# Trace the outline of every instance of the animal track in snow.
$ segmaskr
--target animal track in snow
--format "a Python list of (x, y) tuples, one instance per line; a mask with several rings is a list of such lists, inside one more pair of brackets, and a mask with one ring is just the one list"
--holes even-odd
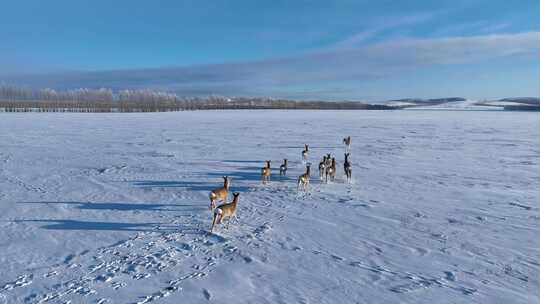
[[(171, 233), (161, 233), (141, 232), (131, 238), (105, 247), (99, 248), (92, 252), (85, 251), (80, 254), (69, 254), (60, 264), (56, 264), (44, 269), (39, 276), (40, 282), (46, 286), (47, 293), (33, 293), (25, 297), (25, 302), (36, 303), (51, 303), (75, 301), (82, 301), (87, 302), (94, 298), (94, 303), (105, 303), (107, 299), (99, 296), (100, 290), (104, 288), (115, 290), (125, 287), (134, 282), (145, 279), (155, 274), (165, 271), (171, 271), (178, 266), (193, 270), (154, 293), (143, 298), (137, 303), (147, 303), (167, 296), (181, 289), (180, 285), (184, 280), (205, 277), (220, 260), (232, 254), (237, 254), (237, 248), (233, 246), (223, 237), (211, 234), (204, 234), (192, 236), (177, 232)], [(12, 282), (7, 283), (0, 288), (0, 292), (30, 285), (34, 277), (33, 273), (20, 276)], [(189, 258), (194, 259), (201, 258), (204, 262), (191, 265), (183, 265), (184, 261)], [(251, 258), (244, 256), (244, 260), (248, 263)]]
[(525, 210), (532, 210), (533, 208), (529, 206), (518, 203), (517, 203), (511, 202), (513, 203), (509, 203), (509, 205), (521, 208)]
[(32, 284), (33, 274), (25, 274), (27, 275), (22, 275), (18, 277), (15, 281), (7, 283), (3, 286), (0, 289), (0, 291), (6, 291), (11, 290), (15, 288), (22, 287)]

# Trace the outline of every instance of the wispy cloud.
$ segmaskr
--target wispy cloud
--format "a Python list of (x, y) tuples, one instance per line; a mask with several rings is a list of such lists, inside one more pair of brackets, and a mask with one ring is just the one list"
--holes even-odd
[(482, 33), (491, 34), (495, 33), (499, 33), (506, 30), (511, 27), (511, 24), (509, 23), (499, 23), (495, 24), (492, 24), (484, 26), (480, 31)]
[(480, 35), (501, 34), (508, 30), (512, 25), (509, 23), (491, 23), (487, 21), (483, 20), (475, 20), (477, 21), (455, 24), (448, 26), (441, 27), (431, 32), (431, 37), (439, 37), (458, 36), (465, 35), (467, 36)]
[(377, 36), (383, 32), (389, 31), (395, 29), (399, 29), (419, 24), (428, 21), (441, 14), (441, 12), (430, 12), (428, 13), (420, 13), (408, 16), (403, 16), (395, 17), (387, 16), (382, 20), (375, 21), (366, 29), (360, 31), (338, 42), (331, 47), (335, 48), (349, 48), (362, 46), (363, 43)]
[[(288, 88), (303, 86), (313, 86), (320, 83), (354, 80), (359, 81), (393, 76), (408, 70), (424, 66), (460, 64), (473, 64), (507, 56), (540, 55), (540, 32), (526, 32), (524, 33), (426, 39), (406, 39), (384, 42), (369, 46), (353, 48), (340, 48), (288, 58), (238, 63), (219, 64), (187, 67), (68, 73), (20, 78), (15, 80), (37, 86), (64, 87), (160, 88), (177, 91), (187, 95), (223, 94), (228, 95), (276, 95)], [(300, 91), (306, 99), (320, 97), (317, 92), (312, 95), (307, 91)], [(289, 97), (301, 95), (289, 90)]]

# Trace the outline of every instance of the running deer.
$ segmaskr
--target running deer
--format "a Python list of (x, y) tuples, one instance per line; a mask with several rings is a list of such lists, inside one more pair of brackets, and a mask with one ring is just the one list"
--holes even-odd
[(326, 162), (327, 156), (323, 156), (323, 160), (319, 163), (319, 176), (321, 181), (322, 181), (325, 174), (326, 166)]
[(227, 223), (227, 227), (232, 218), (237, 219), (236, 211), (239, 197), (239, 193), (233, 193), (233, 201), (229, 203), (225, 203), (219, 206), (214, 210), (213, 217), (212, 226), (210, 232), (213, 232), (214, 227), (216, 224), (220, 224), (224, 219), (228, 219)]
[(271, 174), (271, 170), (270, 165), (271, 161), (267, 159), (266, 163), (266, 167), (263, 167), (261, 170), (261, 179), (263, 184), (265, 184), (270, 181)]
[(302, 158), (303, 162), (306, 162), (308, 158), (309, 149), (309, 145), (305, 144), (305, 148), (302, 152)]
[(280, 176), (285, 176), (286, 174), (286, 172), (288, 168), (288, 160), (286, 159), (284, 159), (283, 163), (280, 167)]
[(345, 138), (343, 138), (343, 142), (345, 145), (346, 152), (349, 152), (351, 147), (351, 137), (349, 136)]
[(227, 176), (223, 176), (224, 181), (224, 185), (222, 188), (218, 188), (211, 191), (209, 195), (210, 203), (210, 210), (214, 210), (217, 201), (222, 201), (226, 202), (227, 201), (230, 184), (230, 178)]
[(310, 180), (310, 170), (311, 164), (307, 164), (309, 165), (306, 165), (306, 173), (303, 174), (299, 176), (297, 189), (299, 192), (301, 187), (303, 191), (307, 191), (309, 186)]
[(326, 183), (328, 183), (329, 177), (332, 182), (334, 181), (336, 174), (336, 163), (335, 158), (332, 158), (331, 160), (331, 164), (326, 170)]
[(350, 182), (352, 178), (352, 164), (349, 160), (350, 153), (345, 153), (344, 170), (346, 177), (347, 182)]

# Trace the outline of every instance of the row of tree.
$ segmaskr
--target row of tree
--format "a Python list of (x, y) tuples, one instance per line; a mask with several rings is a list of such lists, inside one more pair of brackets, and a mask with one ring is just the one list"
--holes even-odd
[(172, 93), (150, 90), (123, 90), (115, 93), (110, 89), (80, 89), (61, 91), (57, 91), (50, 89), (34, 89), (26, 87), (20, 87), (9, 85), (0, 85), (0, 111), (9, 112), (157, 112), (191, 110), (230, 109), (388, 109), (389, 107), (378, 105), (372, 105), (359, 102), (333, 102), (311, 101), (299, 101), (265, 98), (230, 98), (218, 96), (202, 97), (182, 97)]

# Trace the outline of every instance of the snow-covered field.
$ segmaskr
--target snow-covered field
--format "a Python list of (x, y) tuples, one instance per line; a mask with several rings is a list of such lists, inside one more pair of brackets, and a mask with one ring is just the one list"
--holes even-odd
[[(205, 111), (191, 112), (134, 114), (0, 114), (0, 303), (422, 303), (540, 303), (540, 119), (537, 113), (444, 111)], [(232, 176), (232, 190), (240, 192), (239, 221), (209, 234), (211, 218), (207, 193), (221, 184), (223, 175)], [(314, 164), (312, 189), (308, 195), (297, 194), (295, 180), (304, 171), (300, 156), (304, 142), (311, 145), (310, 161)], [(320, 184), (316, 167), (325, 152), (338, 156), (338, 180), (332, 184)], [(352, 135), (353, 184), (343, 183), (343, 136)], [(260, 168), (267, 159), (273, 160), (274, 174), (270, 185), (260, 185)], [(290, 159), (289, 177), (280, 179), (276, 171), (283, 157)]]

